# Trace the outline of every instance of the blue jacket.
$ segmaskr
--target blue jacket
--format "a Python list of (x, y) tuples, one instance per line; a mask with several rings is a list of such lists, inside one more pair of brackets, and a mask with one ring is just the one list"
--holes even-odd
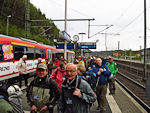
[[(109, 71), (107, 66), (106, 65), (104, 69), (104, 66), (96, 66), (96, 72), (98, 83), (98, 85), (104, 85), (108, 83), (108, 78), (111, 74), (111, 72)], [(97, 74), (100, 68), (102, 68), (104, 70), (100, 75), (100, 76)], [(99, 77), (99, 81), (98, 79)]]

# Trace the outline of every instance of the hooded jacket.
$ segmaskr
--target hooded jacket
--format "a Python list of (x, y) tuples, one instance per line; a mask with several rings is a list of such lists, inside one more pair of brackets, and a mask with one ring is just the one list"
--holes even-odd
[(66, 73), (67, 72), (63, 71), (59, 68), (55, 69), (55, 70), (51, 75), (50, 77), (53, 79), (55, 79), (58, 87), (61, 92), (61, 86), (64, 80), (63, 79)]

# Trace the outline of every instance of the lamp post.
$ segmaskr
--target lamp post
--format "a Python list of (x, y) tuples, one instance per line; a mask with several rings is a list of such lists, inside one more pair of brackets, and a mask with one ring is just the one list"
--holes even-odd
[(7, 27), (6, 34), (8, 35), (9, 22), (9, 17), (10, 19), (11, 15), (8, 15), (7, 18)]
[[(86, 33), (79, 33), (80, 36), (81, 34), (81, 42), (83, 42), (83, 35), (86, 35)], [(83, 50), (81, 48), (81, 56), (83, 56)]]
[[(65, 20), (64, 31), (67, 32), (67, 0), (65, 0)], [(64, 58), (67, 59), (67, 41), (65, 39), (64, 46)]]

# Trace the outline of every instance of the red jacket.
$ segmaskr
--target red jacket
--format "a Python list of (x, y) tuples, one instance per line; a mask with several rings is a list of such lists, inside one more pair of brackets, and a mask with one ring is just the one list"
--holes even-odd
[(53, 63), (55, 65), (54, 69), (55, 67), (55, 69), (59, 67), (60, 61), (58, 60)]
[[(59, 89), (60, 92), (61, 90), (61, 84), (62, 84), (64, 80), (63, 81), (63, 76), (67, 74), (66, 73), (65, 71), (61, 71), (60, 68), (58, 68), (56, 69), (55, 69), (53, 73), (52, 73), (50, 77), (53, 79), (55, 79), (58, 87)], [(57, 75), (56, 72), (56, 70), (57, 71)], [(58, 69), (58, 72), (57, 70)]]

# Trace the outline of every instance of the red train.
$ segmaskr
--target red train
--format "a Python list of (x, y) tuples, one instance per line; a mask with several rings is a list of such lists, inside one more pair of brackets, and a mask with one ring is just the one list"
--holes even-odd
[[(18, 69), (17, 67), (19, 59), (25, 54), (26, 54), (28, 58), (27, 61), (27, 66), (28, 72), (35, 72), (37, 65), (37, 58), (42, 58), (44, 62), (45, 59), (52, 59), (50, 60), (54, 61), (54, 58), (58, 58), (64, 54), (64, 50), (62, 49), (57, 49), (54, 47), (42, 44), (37, 43), (36, 41), (28, 40), (29, 39), (11, 37), (3, 35), (0, 34), (0, 81), (7, 79), (12, 79), (16, 78), (19, 74), (18, 73)], [(74, 57), (75, 53), (72, 51), (67, 50), (67, 61), (69, 62), (73, 62)]]

